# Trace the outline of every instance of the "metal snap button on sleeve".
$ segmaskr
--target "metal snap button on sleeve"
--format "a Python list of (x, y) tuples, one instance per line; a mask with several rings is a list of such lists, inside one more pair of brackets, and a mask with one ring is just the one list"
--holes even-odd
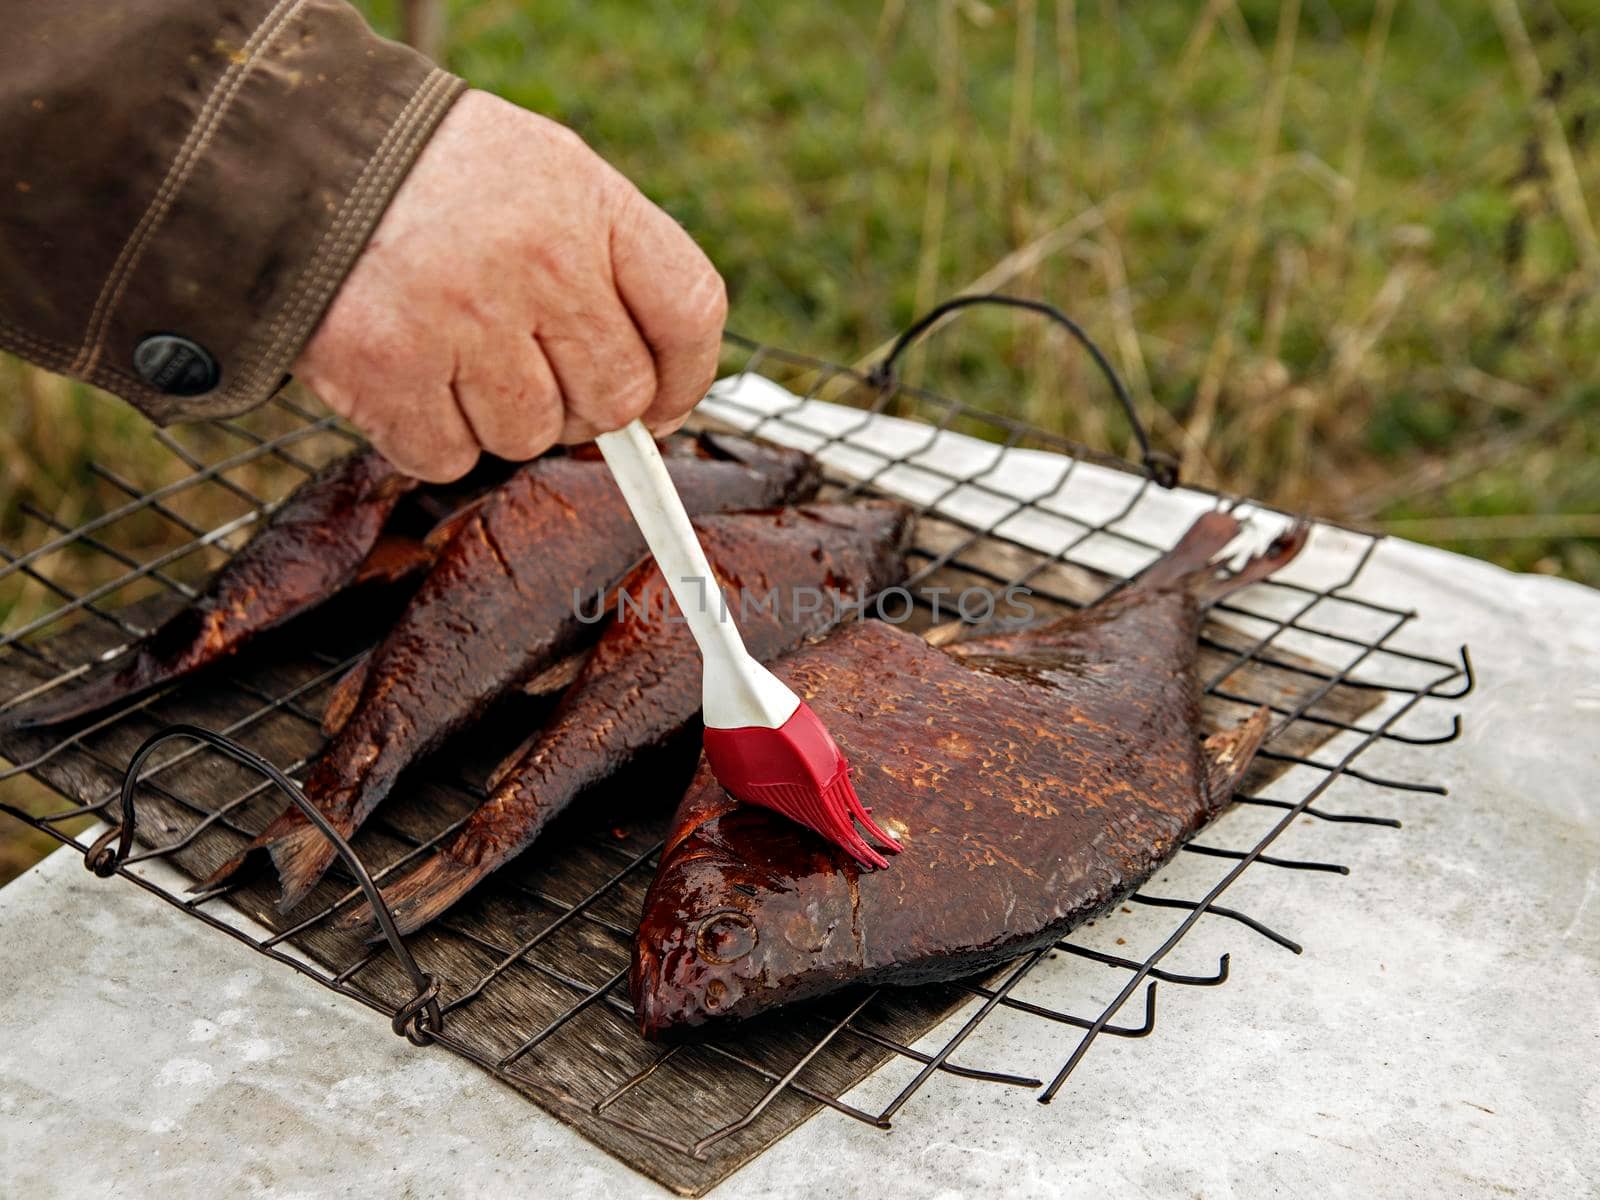
[(220, 369), (210, 353), (191, 339), (171, 334), (152, 334), (142, 339), (134, 350), (134, 367), (141, 379), (163, 394), (179, 396), (193, 396), (203, 394), (215, 388), (220, 379)]

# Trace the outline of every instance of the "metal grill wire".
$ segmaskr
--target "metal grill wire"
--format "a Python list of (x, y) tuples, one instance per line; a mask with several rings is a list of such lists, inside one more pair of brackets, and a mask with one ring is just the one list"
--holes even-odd
[[(1346, 574), (1320, 588), (1277, 581), (1255, 586), (1218, 608), (1255, 631), (1242, 645), (1208, 641), (1227, 661), (1204, 682), (1211, 695), (1255, 705), (1264, 701), (1226, 688), (1235, 670), (1253, 661), (1307, 678), (1312, 689), (1292, 705), (1271, 704), (1277, 722), (1262, 754), (1303, 769), (1286, 779), (1308, 781), (1294, 798), (1240, 795), (1239, 803), (1281, 811), (1282, 816), (1249, 846), (1223, 847), (1192, 843), (1183, 850), (1231, 864), (1197, 899), (1135, 894), (1129, 902), (1174, 913), (1177, 922), (1152, 952), (1135, 959), (1066, 941), (1024, 956), (983, 983), (957, 985), (970, 997), (964, 1009), (916, 1046), (902, 1044), (873, 1027), (879, 991), (850, 997), (797, 1061), (765, 1064), (711, 1041), (699, 1049), (756, 1075), (767, 1087), (740, 1119), (716, 1128), (642, 1129), (611, 1109), (679, 1048), (661, 1048), (655, 1060), (589, 1107), (589, 1113), (693, 1158), (755, 1121), (785, 1090), (883, 1128), (936, 1073), (1036, 1090), (1039, 1101), (1050, 1101), (1101, 1035), (1140, 1039), (1154, 1031), (1157, 984), (1209, 988), (1228, 979), (1229, 955), (1209, 974), (1182, 973), (1161, 965), (1205, 916), (1226, 917), (1296, 954), (1301, 947), (1257, 917), (1218, 901), (1254, 865), (1344, 873), (1341, 865), (1273, 857), (1268, 850), (1299, 817), (1366, 826), (1399, 826), (1394, 818), (1322, 809), (1317, 803), (1342, 779), (1389, 789), (1442, 794), (1442, 788), (1358, 770), (1354, 764), (1375, 743), (1439, 744), (1460, 735), (1459, 716), (1440, 733), (1407, 733), (1400, 724), (1426, 701), (1459, 699), (1474, 683), (1465, 647), (1456, 662), (1399, 649), (1391, 642), (1416, 614), (1350, 594), (1378, 540), (1360, 533), (1363, 543)], [(168, 569), (247, 533), (272, 507), (229, 475), (269, 456), (304, 474), (355, 438), (333, 421), (281, 396), (263, 419), (216, 422), (215, 430), (243, 447), (207, 462), (167, 434), (156, 434), (191, 473), (146, 492), (100, 467), (95, 472), (127, 499), (75, 529), (34, 510), (45, 538), (25, 553), (0, 549), (0, 586), (26, 579), (60, 603), (0, 636), (0, 650), (29, 656), (56, 675), (45, 688), (85, 668), (53, 659), (46, 638), (76, 617), (105, 623), (127, 644), (147, 632), (102, 602), (146, 581), (188, 599), (194, 589)], [(634, 931), (597, 911), (617, 886), (654, 870), (660, 845), (635, 853), (594, 834), (589, 846), (616, 863), (606, 884), (574, 901), (518, 885), (526, 898), (552, 911), (552, 918), (520, 945), (491, 945), (477, 932), (451, 927), (495, 957), (495, 965), (474, 981), (448, 980), (438, 1042), (499, 1075), (590, 1006), (603, 1005), (632, 1021), (622, 970), (595, 986), (555, 970), (529, 953), (569, 923), (581, 921), (627, 945)], [(1064, 455), (1057, 493), (1083, 461), (1128, 465), (1017, 421), (923, 389), (905, 386), (729, 334), (726, 349), (738, 358), (737, 376), (766, 375), (797, 389), (791, 407), (750, 413), (754, 435), (773, 435), (817, 397), (861, 408), (860, 422), (827, 436), (817, 452), (842, 445), (879, 459), (879, 468), (853, 478), (829, 478), (845, 496), (875, 493), (882, 475), (917, 458), (920, 450), (888, 456), (857, 437), (881, 413), (926, 421), (929, 447), (942, 431), (958, 428), (1007, 449), (1024, 445)], [(215, 824), (252, 836), (233, 819), (244, 804), (273, 786), (267, 780), (211, 805), (163, 786), (162, 775), (204, 749), (193, 744), (145, 769), (141, 783), (195, 816), (197, 824), (174, 842), (148, 847), (118, 863), (116, 873), (220, 931), (330, 988), (393, 1017), (396, 1012), (353, 984), (362, 971), (391, 951), (376, 945), (336, 971), (298, 954), (289, 943), (359, 896), (357, 887), (291, 928), (266, 937), (217, 904), (227, 890), (185, 896), (139, 867), (177, 852)], [(941, 547), (915, 545), (912, 592), (942, 568), (957, 568), (988, 582), (997, 594), (1016, 584), (1064, 605), (1081, 606), (1084, 598), (1049, 591), (1052, 567), (1088, 567), (1111, 590), (1125, 582), (1087, 564), (1081, 552), (1093, 539), (1110, 539), (1151, 558), (1166, 548), (1124, 528), (1154, 485), (1146, 478), (1120, 510), (1093, 522), (1048, 509), (1080, 529), (1056, 555), (1038, 555), (1009, 579), (963, 557), (1034, 504), (985, 485), (977, 476), (944, 475), (945, 490), (918, 509), (925, 515), (960, 488), (986, 489), (1008, 506), (1004, 516)], [(514, 964), (528, 966), (572, 994), (566, 1010), (493, 1061), (452, 1036), (450, 1019)], [(1001, 1012), (1051, 1023), (1065, 1032), (1064, 1056), (1048, 1079), (959, 1063), (954, 1056), (984, 1024)], [(867, 1110), (806, 1084), (805, 1069), (819, 1052), (841, 1038), (891, 1052), (910, 1077), (881, 1107)], [(1021, 998), (1021, 985), (1060, 955), (1105, 965), (1124, 977), (1111, 999), (1085, 1015)], [(318, 654), (321, 672), (275, 695), (240, 677), (228, 680), (257, 706), (219, 731), (239, 736), (272, 713), (287, 713), (316, 727), (320, 718), (304, 701), (339, 678), (360, 657)], [(117, 775), (127, 766), (97, 752), (91, 737), (159, 700), (159, 695), (125, 706), (0, 773), (0, 783), (36, 769), (70, 748)], [(0, 809), (82, 852), (91, 848), (61, 826), (85, 815), (114, 817), (115, 788), (85, 803), (36, 816), (1, 798)], [(143, 559), (116, 547), (115, 527), (153, 514), (175, 528), (179, 544)], [(1343, 735), (1335, 757), (1296, 756), (1272, 745), (1295, 722), (1310, 722)], [(249, 510), (211, 529), (181, 513), (184, 498), (206, 488), (224, 489)], [(98, 557), (110, 577), (79, 592), (54, 580), (46, 567), (68, 551)], [(1345, 720), (1310, 710), (1340, 686), (1367, 689), (1384, 699), (1364, 718)], [(411, 850), (374, 877), (381, 883), (455, 832), (460, 820), (422, 841), (380, 821), (376, 824)], [(1325, 671), (1273, 652), (1290, 632), (1312, 640), (1341, 665)], [(1374, 632), (1359, 638), (1318, 623), (1319, 608), (1360, 609)], [(1116, 1019), (1141, 991), (1144, 1012), (1132, 1022)], [(277, 765), (291, 777), (310, 765), (305, 759)], [(918, 472), (943, 474), (918, 459)]]

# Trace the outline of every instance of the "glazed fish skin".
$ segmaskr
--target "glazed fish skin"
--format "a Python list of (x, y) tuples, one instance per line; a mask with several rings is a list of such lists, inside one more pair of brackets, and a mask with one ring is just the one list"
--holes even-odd
[[(216, 573), (201, 594), (123, 655), (81, 679), (0, 716), (0, 728), (15, 730), (51, 725), (95, 713), (117, 703), (130, 701), (237, 653), (255, 637), (311, 609), (359, 578), (368, 559), (380, 548), (383, 529), (397, 503), (420, 482), (401, 473), (370, 448), (334, 461), (304, 482), (273, 512), (255, 536)], [(395, 570), (394, 546), (387, 546), (373, 575), (388, 576)]]
[[(304, 792), (348, 837), (386, 796), (402, 771), (482, 713), (491, 703), (599, 631), (579, 618), (575, 596), (587, 607), (644, 555), (643, 541), (604, 462), (564, 456), (540, 459), (525, 466), (462, 521), (398, 622), (365, 662), (359, 696), (348, 717), (307, 777)], [(669, 454), (666, 464), (690, 512), (769, 506), (811, 494), (817, 479), (807, 455), (734, 438), (706, 437), (697, 456)], [(285, 887), (280, 906), (287, 912), (310, 891), (335, 856), (334, 848), (297, 809), (289, 809), (248, 849), (201, 886), (222, 882), (257, 848), (268, 848)]]
[(1146, 579), (1100, 605), (1034, 630), (971, 641), (949, 654), (878, 622), (850, 626), (779, 661), (774, 668), (822, 718), (852, 764), (857, 792), (904, 847), (887, 870), (864, 872), (836, 849), (764, 810), (731, 801), (702, 765), (673, 824), (639, 929), (630, 981), (640, 1028), (650, 1038), (751, 1015), (852, 984), (908, 984), (962, 977), (1052, 942), (1131, 893), (1227, 802), (1268, 729), (1265, 709), (1239, 726), (1202, 741), (1194, 663), (1205, 604), (1289, 560), (1304, 540), (1299, 532), (1225, 581), (1202, 567), (1238, 529), (1232, 518), (1210, 513)]
[[(675, 614), (665, 580), (652, 560), (635, 569), (613, 611), (618, 613), (548, 723), (503, 771), (491, 794), (454, 839), (412, 873), (385, 889), (385, 898), (402, 933), (426, 924), (534, 841), (542, 830), (587, 788), (611, 776), (647, 750), (673, 742), (693, 724), (701, 705), (701, 657), (687, 626)], [(892, 501), (857, 504), (820, 504), (774, 512), (703, 516), (694, 522), (725, 593), (748, 601), (729, 600), (748, 650), (765, 662), (833, 626), (843, 606), (871, 596), (904, 578), (903, 548), (910, 529), (910, 510)], [(344, 924), (354, 928), (372, 921), (366, 905), (351, 913)]]

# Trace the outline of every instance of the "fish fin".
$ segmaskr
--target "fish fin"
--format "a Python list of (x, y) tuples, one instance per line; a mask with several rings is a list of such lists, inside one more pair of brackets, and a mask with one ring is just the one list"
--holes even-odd
[(544, 731), (541, 727), (533, 732), (495, 766), (485, 781), (485, 790), (492, 793), (498, 790), (503, 782), (514, 772), (533, 745), (543, 736)]
[(1134, 581), (1132, 586), (1141, 589), (1158, 589), (1182, 583), (1199, 573), (1214, 571), (1213, 559), (1239, 532), (1241, 525), (1236, 518), (1222, 511), (1212, 511), (1204, 514), (1193, 523), (1177, 544)]
[(385, 534), (380, 536), (370, 552), (357, 569), (352, 581), (353, 587), (375, 583), (392, 584), (428, 569), (434, 561), (437, 549), (418, 539), (392, 534)]
[[(635, 611), (632, 607), (625, 609), (621, 606), (621, 596), (626, 593), (637, 601), (639, 596), (661, 572), (653, 557), (648, 552), (636, 562), (609, 588), (604, 592), (598, 611), (602, 615), (609, 613), (619, 614), (624, 620)], [(698, 518), (691, 522), (699, 530)], [(703, 542), (706, 537), (702, 531)]]
[(1253, 556), (1235, 572), (1198, 581), (1190, 590), (1205, 605), (1212, 604), (1252, 583), (1265, 579), (1296, 557), (1307, 543), (1310, 529), (1309, 523), (1302, 519), (1295, 522), (1290, 528), (1280, 535), (1260, 554)]
[(579, 652), (560, 660), (526, 680), (520, 687), (523, 692), (534, 697), (546, 696), (565, 689), (576, 679), (587, 659), (587, 652)]
[[(529, 678), (519, 688), (528, 695), (536, 697), (546, 696), (563, 690), (574, 682), (589, 659), (590, 651), (586, 649), (567, 656)], [(618, 610), (618, 598), (621, 593), (632, 589), (635, 581), (655, 571), (654, 559), (647, 557), (632, 567), (624, 577), (605, 592), (596, 610), (601, 616)]]
[(1059, 622), (1060, 618), (1051, 617), (1040, 621), (1019, 622), (1014, 619), (996, 618), (976, 623), (957, 619), (926, 630), (922, 636), (927, 645), (944, 650), (958, 657), (970, 654), (994, 653), (994, 644), (1000, 640), (1043, 630)]
[[(440, 916), (487, 876), (488, 872), (445, 854), (435, 854), (409, 874), (382, 890), (382, 894), (401, 935), (416, 931)], [(375, 929), (376, 922), (372, 907), (365, 900), (336, 922), (336, 928), (349, 932)]]
[(430, 553), (437, 555), (481, 509), (488, 497), (484, 496), (471, 501), (439, 521), (423, 539), (423, 545)]
[(371, 496), (380, 501), (397, 500), (421, 486), (423, 481), (415, 477), (407, 475), (395, 469), (381, 480), (373, 491)]
[(1204, 740), (1202, 747), (1207, 766), (1207, 793), (1214, 810), (1222, 808), (1229, 803), (1270, 729), (1270, 711), (1263, 705), (1235, 726), (1212, 734)]
[(331, 691), (323, 712), (321, 723), (321, 731), (325, 737), (332, 737), (342, 729), (354, 711), (364, 688), (370, 665), (370, 655), (366, 655), (355, 664), (338, 682)]

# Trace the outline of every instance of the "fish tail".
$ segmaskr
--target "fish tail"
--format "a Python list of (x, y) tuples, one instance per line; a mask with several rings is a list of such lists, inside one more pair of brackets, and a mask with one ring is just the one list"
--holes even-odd
[(278, 815), (263, 832), (238, 853), (224, 862), (206, 878), (188, 890), (192, 893), (198, 893), (212, 890), (228, 882), (279, 838), (293, 831), (302, 818), (297, 810), (291, 807)]
[[(281, 881), (282, 891), (277, 907), (280, 913), (289, 913), (301, 903), (321, 879), (337, 854), (334, 844), (315, 826), (308, 822), (265, 845)], [(335, 826), (345, 835), (347, 822), (336, 822)]]
[(1141, 589), (1159, 589), (1187, 582), (1193, 576), (1214, 571), (1213, 559), (1239, 532), (1241, 524), (1234, 516), (1221, 511), (1209, 511), (1195, 521), (1175, 546), (1146, 570), (1133, 585)]
[[(471, 865), (447, 854), (435, 854), (409, 874), (384, 889), (382, 893), (400, 934), (409, 934), (436, 919), (474, 888), (489, 872), (480, 865)], [(364, 901), (338, 921), (336, 927), (349, 933), (375, 927), (375, 916), (370, 904)]]
[(1265, 579), (1295, 558), (1305, 546), (1309, 536), (1310, 524), (1301, 518), (1280, 535), (1261, 553), (1250, 558), (1236, 572), (1220, 573), (1196, 581), (1189, 589), (1203, 604), (1209, 606), (1248, 585)]
[[(167, 681), (159, 672), (145, 670), (120, 672), (103, 670), (79, 679), (69, 681), (0, 710), (0, 733), (17, 733), (50, 727), (99, 713), (117, 704), (136, 700)], [(140, 660), (135, 666), (145, 667)]]
[(1236, 571), (1229, 571), (1216, 557), (1240, 531), (1241, 522), (1223, 511), (1212, 511), (1201, 516), (1170, 551), (1139, 576), (1133, 586), (1140, 590), (1179, 588), (1186, 590), (1206, 607), (1244, 587), (1266, 578), (1293, 559), (1305, 545), (1310, 527), (1304, 520), (1297, 521), (1259, 554), (1252, 557)]
[(188, 889), (191, 894), (210, 891), (228, 882), (244, 868), (258, 847), (253, 843), (224, 862), (208, 876)]

